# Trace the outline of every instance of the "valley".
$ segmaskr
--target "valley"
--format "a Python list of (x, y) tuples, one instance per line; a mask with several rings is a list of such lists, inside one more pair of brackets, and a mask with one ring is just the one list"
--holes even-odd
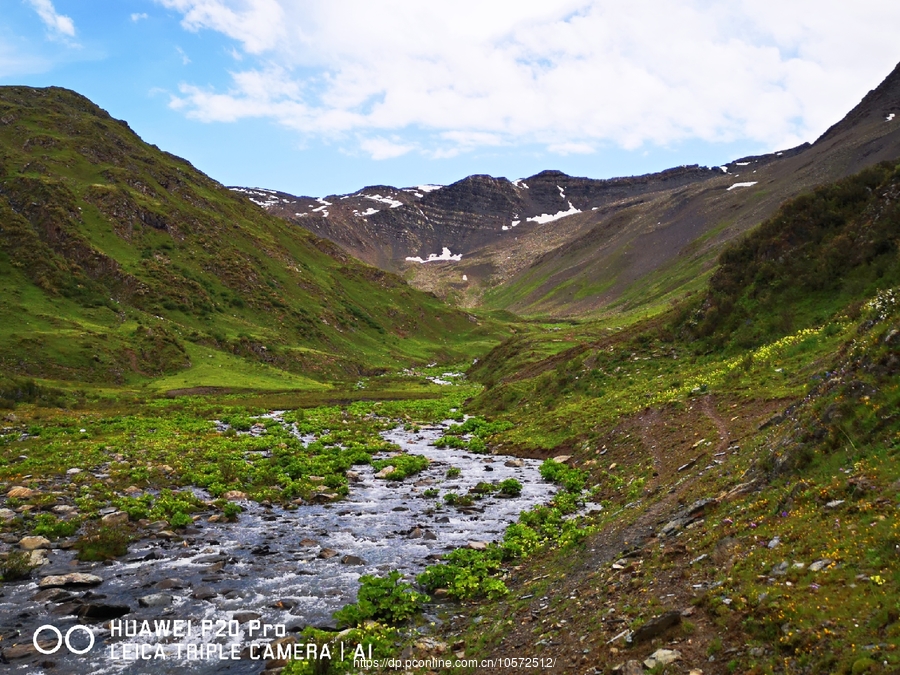
[[(107, 648), (113, 618), (203, 618), (284, 622), (283, 644), (315, 644), (317, 657), (239, 659), (231, 672), (304, 673), (397, 672), (320, 654), (343, 641), (368, 644), (377, 658), (420, 663), (400, 672), (512, 672), (509, 659), (530, 657), (554, 673), (891, 673), (900, 668), (900, 584), (896, 511), (900, 504), (900, 136), (892, 112), (900, 107), (900, 68), (813, 144), (717, 167), (682, 167), (646, 176), (595, 181), (549, 171), (516, 181), (475, 175), (448, 186), (369, 187), (350, 195), (305, 198), (258, 188), (227, 188), (152, 145), (80, 95), (59, 88), (0, 87), (0, 493), (0, 651), (14, 672), (85, 672), (74, 655), (40, 656), (31, 636), (41, 622), (84, 626)], [(143, 672), (139, 663), (104, 664), (112, 672)]]

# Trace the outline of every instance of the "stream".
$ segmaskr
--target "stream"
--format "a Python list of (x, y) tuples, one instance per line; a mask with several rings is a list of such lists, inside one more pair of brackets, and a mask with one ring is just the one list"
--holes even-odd
[[(69, 634), (73, 654), (49, 627), (40, 631), (41, 648), (54, 654), (33, 653), (10, 659), (7, 673), (167, 673), (171, 672), (257, 674), (266, 666), (259, 646), (311, 626), (334, 629), (332, 612), (355, 600), (361, 574), (385, 575), (396, 568), (409, 580), (453, 548), (497, 540), (522, 511), (550, 499), (556, 487), (540, 478), (537, 461), (432, 446), (447, 426), (437, 425), (410, 432), (398, 427), (382, 435), (409, 453), (427, 456), (432, 462), (425, 470), (400, 482), (376, 479), (371, 465), (354, 467), (359, 476), (345, 499), (327, 504), (302, 506), (294, 511), (242, 501), (244, 511), (236, 523), (197, 522), (179, 539), (144, 539), (132, 544), (126, 557), (106, 563), (77, 562), (72, 551), (54, 548), (29, 580), (0, 585), (0, 626), (7, 637), (14, 628), (21, 637), (0, 641), (0, 648), (28, 641), (40, 626), (53, 625), (64, 639)], [(484, 496), (470, 508), (458, 509), (421, 494), (430, 487), (463, 495), (480, 481), (496, 482), (515, 477), (524, 487), (519, 497)], [(75, 572), (95, 575), (103, 581), (87, 587), (39, 588), (41, 578)], [(160, 633), (133, 635), (157, 621), (169, 622)], [(74, 613), (94, 605), (97, 619), (79, 619)], [(460, 476), (450, 479), (445, 476), (450, 466), (461, 469)], [(122, 616), (111, 621), (108, 611)]]

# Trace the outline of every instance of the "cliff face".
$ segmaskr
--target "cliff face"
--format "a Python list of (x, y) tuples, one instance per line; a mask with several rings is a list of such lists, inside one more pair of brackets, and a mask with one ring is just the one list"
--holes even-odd
[(604, 208), (615, 202), (703, 181), (722, 174), (718, 169), (690, 166), (642, 176), (601, 180), (573, 177), (558, 171), (544, 171), (531, 177), (514, 181), (483, 175), (470, 176), (448, 186), (422, 186), (400, 189), (387, 186), (371, 186), (349, 195), (335, 195), (324, 198), (301, 197), (261, 189), (231, 188), (245, 194), (268, 211), (333, 241), (363, 260), (390, 271), (401, 271), (409, 266), (408, 258), (439, 257), (445, 248), (453, 255), (467, 256), (481, 249), (547, 226), (566, 217)]

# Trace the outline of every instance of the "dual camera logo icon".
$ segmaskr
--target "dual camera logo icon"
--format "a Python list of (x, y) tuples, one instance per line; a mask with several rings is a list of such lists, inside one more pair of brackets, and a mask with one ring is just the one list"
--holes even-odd
[[(88, 652), (93, 648), (95, 639), (92, 631), (87, 627), (80, 625), (75, 625), (69, 628), (64, 635), (58, 628), (52, 625), (45, 624), (35, 630), (32, 641), (36, 650), (42, 654), (49, 655), (56, 653), (64, 644), (70, 653), (78, 655), (84, 654)], [(38, 636), (45, 631), (55, 634), (56, 638), (56, 643), (54, 647), (48, 649), (38, 641)], [(88, 646), (82, 649), (75, 648), (71, 642), (73, 634), (79, 632), (83, 632), (87, 637), (89, 641)]]

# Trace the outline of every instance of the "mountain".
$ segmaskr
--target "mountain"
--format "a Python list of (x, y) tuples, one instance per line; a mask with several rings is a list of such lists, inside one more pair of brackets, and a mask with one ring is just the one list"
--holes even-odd
[(187, 162), (142, 141), (130, 128), (78, 94), (61, 88), (1, 87), (0, 100), (0, 371), (6, 375), (86, 382), (138, 383), (158, 379), (160, 386), (217, 384), (232, 372), (234, 382), (287, 387), (336, 376), (354, 376), (383, 368), (448, 358), (469, 358), (468, 341), (490, 340), (492, 328), (410, 287), (400, 278), (356, 261), (335, 245), (268, 214), (195, 169)]
[[(449, 186), (396, 189), (382, 186), (320, 200), (259, 191), (256, 198), (266, 209), (331, 240), (359, 258), (383, 269), (405, 273), (413, 285), (451, 298), (464, 305), (482, 305), (529, 315), (560, 316), (587, 315), (639, 303), (664, 305), (672, 298), (700, 287), (722, 247), (771, 215), (782, 202), (821, 184), (839, 179), (900, 154), (900, 98), (900, 67), (814, 143), (771, 154), (741, 158), (721, 167), (681, 167), (645, 176), (599, 180), (576, 178), (551, 170), (518, 181), (474, 175)], [(438, 258), (423, 264), (406, 258), (429, 258)]]

